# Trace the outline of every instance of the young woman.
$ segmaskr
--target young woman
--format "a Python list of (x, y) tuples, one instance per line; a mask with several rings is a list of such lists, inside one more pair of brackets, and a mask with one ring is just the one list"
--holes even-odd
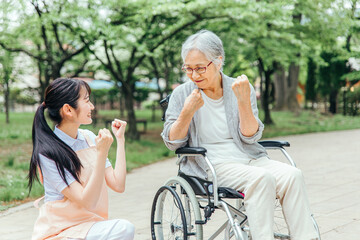
[[(92, 124), (91, 113), (95, 106), (89, 101), (90, 89), (88, 84), (81, 80), (73, 79), (58, 78), (51, 83), (46, 90), (44, 102), (39, 106), (35, 114), (32, 132), (33, 144), (33, 150), (29, 172), (29, 186), (30, 190), (39, 170), (40, 179), (44, 186), (45, 191), (44, 202), (40, 209), (40, 213), (34, 227), (32, 240), (49, 239), (72, 239), (101, 240), (120, 239), (129, 240), (134, 238), (134, 226), (126, 220), (120, 219), (108, 220), (108, 197), (106, 185), (115, 191), (120, 193), (124, 192), (126, 175), (126, 164), (124, 146), (125, 142), (124, 135), (127, 122), (116, 119), (112, 122), (112, 130), (117, 142), (117, 154), (115, 168), (112, 167), (107, 157), (113, 138), (109, 130), (101, 129), (97, 136), (89, 130), (79, 130), (80, 124)], [(48, 126), (44, 116), (44, 109), (48, 109), (49, 118), (57, 124), (54, 131)]]

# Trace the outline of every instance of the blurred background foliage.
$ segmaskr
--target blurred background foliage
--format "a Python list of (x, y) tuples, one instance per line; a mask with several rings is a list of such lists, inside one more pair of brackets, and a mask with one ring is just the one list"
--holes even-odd
[[(170, 93), (174, 83), (182, 83), (185, 77), (180, 70), (182, 63), (180, 52), (182, 42), (191, 34), (201, 29), (208, 29), (219, 35), (223, 41), (226, 54), (224, 73), (233, 77), (246, 73), (258, 89), (259, 97), (264, 114), (263, 121), (267, 124), (272, 124), (271, 110), (288, 110), (298, 114), (304, 108), (316, 108), (329, 113), (356, 114), (352, 109), (359, 106), (359, 99), (353, 96), (359, 80), (359, 43), (360, 13), (359, 0), (285, 0), (263, 1), (249, 0), (245, 1), (229, 0), (156, 0), (152, 1), (138, 0), (131, 1), (121, 0), (86, 0), (82, 1), (64, 0), (23, 0), (17, 1), (3, 0), (0, 15), (0, 87), (3, 98), (3, 108), (8, 117), (11, 99), (11, 88), (21, 83), (30, 85), (29, 81), (39, 94), (33, 96), (36, 101), (41, 102), (45, 88), (54, 79), (61, 76), (93, 79), (100, 75), (114, 82), (117, 86), (107, 98), (100, 97), (99, 102), (118, 102), (129, 121), (128, 137), (132, 139), (140, 139), (136, 124), (135, 107), (147, 99), (149, 91), (156, 92), (159, 100)], [(158, 86), (150, 89), (136, 87), (136, 83), (153, 80)], [(22, 104), (32, 102), (27, 94), (18, 100)], [(31, 80), (24, 81), (27, 76), (31, 76)]]

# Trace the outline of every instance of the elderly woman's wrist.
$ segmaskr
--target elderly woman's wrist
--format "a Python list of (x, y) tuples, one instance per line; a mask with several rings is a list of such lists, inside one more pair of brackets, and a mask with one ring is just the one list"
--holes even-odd
[(188, 108), (184, 108), (181, 112), (179, 116), (179, 119), (184, 120), (188, 120), (192, 118), (195, 112), (194, 109)]
[(238, 106), (243, 109), (248, 109), (250, 108), (251, 110), (251, 102), (250, 100), (246, 100), (238, 99), (237, 102)]

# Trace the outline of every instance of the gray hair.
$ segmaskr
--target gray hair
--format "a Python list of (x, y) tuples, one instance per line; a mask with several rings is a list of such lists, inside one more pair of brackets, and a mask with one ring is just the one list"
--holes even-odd
[[(186, 57), (191, 50), (197, 50), (203, 53), (209, 61), (213, 61), (216, 64), (222, 63), (222, 66), (224, 66), (225, 60), (225, 55), (222, 42), (220, 38), (214, 33), (210, 31), (206, 30), (200, 30), (200, 31), (188, 37), (184, 43), (183, 42), (181, 54), (184, 63)], [(217, 59), (221, 56), (222, 60)]]

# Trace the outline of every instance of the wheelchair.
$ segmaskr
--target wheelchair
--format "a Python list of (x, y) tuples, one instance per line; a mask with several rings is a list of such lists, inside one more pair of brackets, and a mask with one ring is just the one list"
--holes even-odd
[[(245, 208), (243, 200), (244, 194), (233, 189), (218, 186), (216, 174), (213, 166), (206, 156), (206, 149), (201, 147), (184, 147), (176, 150), (178, 158), (177, 163), (179, 166), (178, 176), (174, 176), (167, 180), (163, 186), (159, 188), (155, 195), (152, 205), (151, 214), (151, 236), (153, 240), (160, 240), (169, 239), (182, 240), (193, 239), (200, 240), (204, 239), (204, 227), (211, 219), (212, 214), (216, 211), (221, 210), (226, 214), (226, 220), (206, 239), (223, 239), (250, 240), (252, 239)], [(211, 171), (212, 181), (205, 180), (195, 176), (189, 176), (180, 171), (180, 163), (188, 157), (196, 157), (200, 157), (205, 161)], [(289, 231), (284, 218), (279, 200), (277, 200), (274, 209), (275, 213), (274, 218), (274, 239), (291, 239)], [(267, 149), (273, 149), (280, 150), (287, 160), (292, 166), (296, 167), (295, 163), (284, 148), (291, 145), (285, 141), (259, 141), (260, 144)], [(320, 240), (320, 232), (317, 224), (313, 216), (311, 216), (313, 223), (318, 235), (318, 239)], [(168, 96), (160, 102), (165, 111), (169, 100)]]

